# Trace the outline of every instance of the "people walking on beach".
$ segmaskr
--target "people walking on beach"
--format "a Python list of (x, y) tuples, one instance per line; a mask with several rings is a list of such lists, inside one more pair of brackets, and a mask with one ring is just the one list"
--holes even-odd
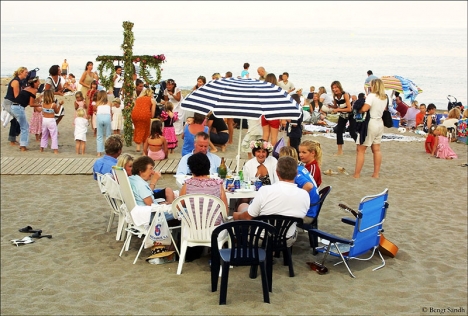
[(104, 151), (104, 142), (111, 134), (111, 124), (112, 118), (111, 105), (109, 104), (106, 91), (102, 90), (97, 92), (96, 109), (95, 108), (96, 118), (97, 136), (96, 140), (97, 144), (97, 155), (99, 158)]
[(306, 141), (301, 142), (299, 146), (299, 157), (300, 161), (304, 164), (304, 167), (308, 170), (310, 174), (314, 179), (318, 188), (322, 184), (321, 172), (320, 168), (322, 160), (322, 151), (320, 143), (316, 141), (308, 140), (304, 140)]
[(51, 148), (54, 152), (54, 154), (58, 154), (58, 135), (57, 124), (55, 118), (55, 114), (59, 113), (60, 109), (58, 105), (55, 102), (54, 94), (52, 90), (45, 90), (43, 96), (43, 101), (42, 110), (43, 112), (42, 129), (41, 147), (40, 151), (43, 152), (48, 146), (48, 140), (50, 135), (51, 141)]
[(113, 101), (112, 102), (112, 121), (111, 125), (113, 132), (113, 134), (120, 134), (121, 130), (123, 130), (123, 118), (121, 105), (121, 101), (119, 97), (115, 97)]
[[(282, 121), (278, 119), (272, 120), (266, 120), (264, 116), (262, 114), (261, 118), (261, 122), (263, 131), (263, 135), (262, 138), (266, 141), (270, 141), (273, 146), (275, 145), (278, 139), (278, 135), (279, 129), (281, 122)], [(275, 75), (270, 73), (266, 75), (265, 80), (267, 82), (274, 84), (274, 85), (278, 85), (278, 83)], [(271, 141), (270, 139), (271, 136)]]
[(159, 120), (154, 120), (151, 124), (151, 129), (150, 134), (145, 140), (143, 148), (144, 155), (145, 155), (151, 158), (155, 161), (163, 160), (168, 158), (168, 146), (166, 138), (163, 136), (162, 127), (162, 122)]
[(141, 151), (141, 147), (144, 142), (149, 135), (150, 131), (150, 127), (151, 119), (154, 115), (156, 108), (156, 101), (153, 97), (153, 91), (150, 89), (145, 89), (140, 97), (136, 98), (135, 105), (132, 111), (131, 116), (134, 126), (134, 133), (133, 140), (136, 144), (136, 151), (139, 152)]
[(369, 85), (371, 81), (379, 78), (376, 76), (372, 74), (374, 73), (370, 70), (368, 70), (367, 72), (367, 76), (369, 76), (365, 79), (364, 88), (366, 95), (367, 95), (371, 92), (369, 87), (366, 86)]
[(13, 79), (9, 82), (4, 100), (2, 104), (3, 109), (7, 112), (13, 117), (10, 122), (10, 126), (8, 140), (11, 146), (15, 146), (19, 144), (16, 139), (20, 134), (21, 132), (20, 126), (18, 120), (14, 116), (11, 110), (11, 106), (14, 104), (18, 104), (17, 98), (21, 90), (21, 86), (20, 81), (25, 79), (28, 75), (28, 71), (26, 67), (19, 67), (13, 74)]
[(167, 146), (170, 153), (173, 153), (173, 150), (177, 147), (178, 141), (177, 137), (175, 132), (174, 123), (179, 120), (178, 116), (178, 112), (173, 112), (173, 106), (172, 102), (167, 101), (165, 106), (165, 110), (163, 110), (161, 114), (161, 118), (164, 123), (163, 135), (167, 141)]
[(69, 64), (67, 63), (67, 59), (64, 59), (64, 62), (62, 63), (61, 70), (61, 74), (62, 76), (65, 75), (65, 78), (69, 73)]
[(85, 97), (86, 95), (87, 97), (88, 90), (91, 89), (91, 84), (95, 79), (96, 81), (96, 74), (92, 71), (93, 69), (93, 62), (89, 61), (86, 64), (85, 69), (79, 81), (79, 83), (81, 86), (81, 91)]
[(76, 154), (80, 154), (83, 155), (85, 154), (86, 146), (86, 138), (87, 128), (89, 124), (87, 117), (86, 112), (84, 108), (78, 108), (76, 111), (76, 116), (74, 120), (74, 124), (75, 128), (74, 133)]
[(447, 127), (442, 125), (438, 125), (434, 132), (435, 140), (431, 155), (443, 159), (454, 159), (458, 158), (457, 154), (451, 149), (447, 135)]
[(282, 75), (282, 80), (278, 82), (277, 86), (278, 85), (279, 86), (289, 94), (291, 94), (295, 89), (295, 87), (293, 83), (289, 81), (289, 73), (285, 72)]
[(20, 151), (26, 151), (29, 144), (29, 124), (27, 120), (25, 110), (28, 105), (32, 107), (40, 107), (40, 104), (37, 102), (36, 97), (37, 90), (40, 84), (39, 78), (35, 77), (28, 80), (26, 88), (20, 91), (18, 96), (15, 100), (19, 103), (13, 103), (11, 106), (11, 110), (13, 115), (17, 120), (20, 126)]
[(366, 98), (365, 103), (361, 109), (360, 113), (367, 112), (370, 117), (368, 125), (367, 135), (364, 142), (361, 144), (357, 144), (356, 164), (354, 174), (354, 178), (359, 178), (364, 163), (365, 153), (366, 149), (370, 146), (372, 150), (374, 163), (374, 170), (372, 176), (374, 178), (378, 178), (381, 166), (382, 156), (380, 149), (380, 145), (384, 127), (382, 119), (382, 115), (387, 105), (387, 97), (383, 82), (379, 79), (375, 79), (370, 82), (371, 91)]
[(333, 93), (333, 108), (332, 112), (339, 114), (338, 122), (336, 128), (336, 133), (338, 150), (335, 156), (343, 155), (343, 143), (344, 145), (343, 135), (346, 129), (346, 124), (349, 123), (348, 131), (355, 142), (357, 137), (355, 129), (355, 120), (352, 114), (352, 109), (351, 105), (350, 94), (344, 91), (340, 82), (338, 81), (333, 81), (331, 85), (331, 89)]
[(164, 91), (164, 101), (160, 102), (167, 105), (167, 101), (168, 102), (172, 103), (173, 108), (172, 112), (177, 113), (178, 120), (173, 121), (174, 130), (176, 135), (180, 135), (183, 131), (183, 124), (185, 116), (185, 112), (180, 106), (182, 99), (181, 91), (173, 79), (168, 79), (166, 82), (166, 88)]
[(240, 78), (244, 79), (249, 78), (249, 70), (248, 72), (250, 65), (249, 63), (244, 63), (243, 67), (243, 71), (241, 73)]
[(113, 94), (116, 98), (120, 97), (120, 93), (121, 89), (123, 86), (124, 79), (121, 75), (122, 71), (122, 67), (118, 65), (116, 66), (115, 67), (115, 73), (113, 79)]

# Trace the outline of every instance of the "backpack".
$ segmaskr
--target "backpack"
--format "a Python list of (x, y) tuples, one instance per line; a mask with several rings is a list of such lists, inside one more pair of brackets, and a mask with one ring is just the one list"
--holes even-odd
[(38, 70), (39, 72), (39, 68), (35, 68), (35, 69), (28, 71), (26, 78), (25, 78), (20, 81), (20, 85), (21, 89), (27, 87), (28, 83), (29, 80), (35, 78), (37, 75)]

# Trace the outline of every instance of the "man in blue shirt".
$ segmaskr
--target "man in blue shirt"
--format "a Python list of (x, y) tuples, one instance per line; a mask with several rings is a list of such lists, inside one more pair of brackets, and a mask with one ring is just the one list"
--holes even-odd
[(123, 143), (122, 139), (120, 135), (114, 134), (107, 138), (105, 142), (105, 155), (101, 158), (96, 160), (93, 166), (93, 174), (94, 180), (97, 180), (97, 173), (103, 174), (108, 173), (112, 173), (112, 166), (115, 166), (117, 163), (117, 159), (120, 155), (123, 147)]
[[(366, 78), (365, 83), (364, 89), (366, 93), (366, 96), (370, 91), (370, 82), (375, 79), (378, 79), (378, 77), (372, 74), (374, 73), (370, 70), (368, 70), (367, 73), (368, 77)], [(366, 86), (367, 85), (369, 86)]]
[(218, 173), (216, 172), (221, 162), (221, 160), (218, 156), (208, 152), (209, 144), (210, 139), (208, 134), (204, 132), (200, 132), (195, 135), (194, 142), (194, 150), (190, 153), (183, 156), (180, 161), (177, 170), (176, 175), (184, 175), (191, 174), (190, 170), (187, 163), (188, 158), (195, 153), (202, 153), (206, 154), (210, 161), (210, 174)]

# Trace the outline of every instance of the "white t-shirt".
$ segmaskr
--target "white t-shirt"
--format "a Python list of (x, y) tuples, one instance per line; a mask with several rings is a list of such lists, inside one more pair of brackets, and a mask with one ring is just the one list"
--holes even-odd
[(369, 105), (370, 107), (369, 114), (370, 112), (370, 118), (375, 118), (373, 119), (381, 118), (386, 107), (387, 103), (387, 99), (382, 100), (377, 97), (375, 93), (369, 93), (366, 98), (365, 103)]
[(291, 89), (295, 88), (293, 83), (289, 81), (285, 84), (284, 81), (280, 81), (278, 84), (278, 86), (287, 91), (289, 91)]
[[(269, 179), (270, 177), (270, 182), (273, 184), (279, 181), (279, 180), (276, 173), (277, 159), (275, 158), (270, 154), (265, 160), (263, 164), (265, 164), (264, 165), (268, 171)], [(259, 164), (256, 157), (253, 157), (253, 158), (249, 160), (244, 164), (243, 169), (244, 176), (246, 179), (250, 179), (254, 177), (255, 177), (256, 173), (257, 173)]]
[(97, 106), (96, 114), (107, 114), (111, 115), (111, 106), (109, 104), (101, 105)]
[[(280, 181), (274, 184), (263, 186), (260, 188), (256, 196), (252, 201), (248, 208), (248, 212), (250, 216), (255, 217), (262, 215), (275, 215), (290, 216), (303, 219), (306, 215), (310, 205), (310, 200), (308, 192), (305, 190), (298, 188), (294, 182)], [(287, 237), (290, 237), (294, 235), (297, 226), (293, 224), (288, 231)]]
[(329, 106), (334, 104), (333, 101), (332, 97), (329, 95), (325, 93), (324, 93), (320, 95), (319, 100), (322, 99), (323, 99), (323, 105), (325, 105)]

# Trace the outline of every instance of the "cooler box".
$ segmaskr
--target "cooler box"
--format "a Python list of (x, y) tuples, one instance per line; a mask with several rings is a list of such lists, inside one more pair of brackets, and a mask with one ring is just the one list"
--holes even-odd
[(393, 127), (395, 128), (399, 128), (400, 126), (399, 127), (400, 123), (400, 118), (392, 118), (393, 122)]

